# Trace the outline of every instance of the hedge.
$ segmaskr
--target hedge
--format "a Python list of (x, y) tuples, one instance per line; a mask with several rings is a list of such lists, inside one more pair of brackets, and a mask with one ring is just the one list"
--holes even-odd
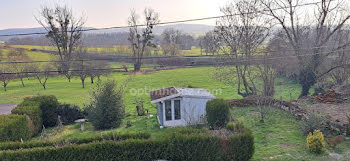
[(25, 98), (24, 101), (31, 101), (38, 102), (41, 110), (42, 111), (42, 115), (43, 125), (46, 127), (52, 127), (56, 126), (58, 118), (57, 112), (59, 104), (59, 103), (56, 97), (52, 95), (48, 95), (50, 96), (37, 96), (29, 98)]
[(45, 147), (29, 149), (23, 149), (15, 151), (6, 151), (0, 152), (0, 160), (31, 161), (43, 160), (48, 161), (64, 161), (68, 160), (73, 161), (78, 161), (82, 160), (86, 161), (103, 160), (122, 160), (120, 161), (129, 160), (153, 160), (157, 159), (172, 160), (186, 160), (203, 161), (208, 160), (212, 161), (219, 160), (229, 160), (234, 159), (239, 161), (244, 159), (249, 160), (253, 153), (250, 146), (253, 141), (250, 135), (245, 135), (249, 133), (242, 133), (241, 135), (233, 136), (229, 140), (228, 145), (229, 150), (233, 150), (230, 154), (235, 156), (233, 158), (222, 151), (222, 145), (220, 139), (217, 137), (206, 135), (190, 134), (192, 135), (174, 134), (160, 139), (152, 140), (128, 140), (121, 142), (108, 141), (100, 142), (95, 142), (87, 144), (65, 146), (57, 148), (51, 147)]
[(239, 134), (235, 136), (231, 136), (228, 138), (227, 145), (227, 151), (226, 151), (229, 158), (233, 159), (235, 161), (246, 161), (250, 159), (253, 156), (254, 152), (254, 138), (250, 130), (248, 129), (244, 129), (244, 132)]
[(26, 140), (30, 139), (31, 136), (29, 128), (29, 119), (24, 115), (15, 115), (11, 114), (13, 115), (0, 115), (0, 141), (20, 141), (21, 139)]
[(31, 134), (31, 136), (35, 136), (35, 135), (39, 134), (42, 128), (43, 123), (42, 118), (42, 113), (38, 102), (31, 101), (25, 100), (27, 101), (24, 101), (16, 107), (10, 112), (13, 114), (26, 115), (30, 118), (34, 125), (34, 128), (30, 128)]
[(229, 120), (229, 107), (226, 101), (222, 99), (215, 99), (208, 101), (206, 104), (206, 108), (207, 120), (208, 124), (211, 129), (217, 129), (225, 127), (227, 123)]
[(189, 136), (179, 135), (167, 139), (149, 140), (129, 140), (122, 142), (114, 142), (110, 141), (78, 145), (74, 145), (57, 148), (50, 147), (13, 151), (5, 151), (0, 153), (0, 160), (34, 161), (43, 160), (48, 161), (52, 160), (59, 161), (64, 161), (68, 160), (73, 161), (78, 161), (82, 160), (86, 161), (105, 160), (119, 160), (123, 161), (128, 160), (151, 160), (155, 159), (176, 160), (198, 160), (202, 161), (207, 160), (223, 160), (223, 156), (220, 150), (220, 144), (218, 138), (207, 136)]
[(22, 142), (6, 142), (0, 143), (0, 150), (9, 150), (26, 149), (42, 147), (49, 147), (49, 146), (53, 147), (66, 144), (84, 144), (94, 142), (111, 140), (114, 141), (120, 141), (130, 139), (149, 139), (151, 134), (142, 132), (134, 133), (122, 133), (108, 132), (106, 133), (100, 133), (102, 134), (92, 136), (79, 138), (63, 139), (52, 141), (33, 141), (21, 143)]

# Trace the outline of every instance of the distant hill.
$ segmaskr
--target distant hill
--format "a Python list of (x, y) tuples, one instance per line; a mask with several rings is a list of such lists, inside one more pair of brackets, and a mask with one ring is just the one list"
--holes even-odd
[[(167, 28), (173, 28), (182, 31), (182, 32), (196, 36), (198, 35), (202, 35), (207, 32), (214, 29), (214, 26), (205, 25), (197, 24), (176, 24), (172, 25), (164, 25), (155, 27), (154, 32), (156, 34), (160, 34)], [(41, 27), (37, 27), (39, 28), (17, 28), (0, 30), (0, 35), (15, 34), (20, 34), (18, 33), (25, 34), (30, 33), (45, 32), (45, 29)], [(122, 29), (118, 29), (102, 30), (90, 31), (86, 33), (105, 33), (122, 32), (126, 32), (129, 30), (126, 28)], [(0, 37), (0, 41), (5, 41), (13, 37)], [(35, 36), (37, 35), (32, 35)]]

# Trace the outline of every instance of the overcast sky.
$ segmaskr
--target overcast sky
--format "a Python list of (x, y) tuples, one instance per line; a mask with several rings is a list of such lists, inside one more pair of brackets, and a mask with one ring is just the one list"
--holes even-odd
[[(61, 4), (66, 4), (74, 10), (75, 15), (84, 15), (87, 19), (86, 26), (91, 27), (105, 27), (126, 25), (129, 14), (131, 9), (135, 9), (140, 14), (146, 6), (152, 8), (160, 14), (160, 21), (168, 21), (188, 19), (222, 15), (220, 12), (220, 7), (224, 6), (230, 0), (0, 0), (0, 29), (13, 28), (23, 28), (40, 27), (34, 18), (35, 14), (37, 17), (41, 6), (52, 6), (56, 3)], [(214, 24), (215, 20), (207, 21), (192, 22), (198, 24)]]

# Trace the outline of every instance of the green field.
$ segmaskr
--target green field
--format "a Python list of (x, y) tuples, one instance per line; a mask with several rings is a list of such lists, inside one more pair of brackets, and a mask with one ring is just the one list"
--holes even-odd
[[(109, 47), (87, 47), (87, 51), (89, 52), (98, 53), (112, 54), (116, 53), (123, 54), (132, 54), (132, 50), (127, 46), (123, 45), (115, 45), (117, 46)], [(53, 46), (45, 46), (27, 45), (10, 45), (13, 47), (23, 48), (27, 50), (35, 49), (46, 50), (55, 50), (57, 49)], [(192, 47), (192, 49), (190, 50), (180, 50), (179, 53), (180, 55), (187, 56), (196, 56), (200, 55), (200, 48)], [(162, 50), (158, 50), (157, 53), (159, 55), (163, 55), (163, 54)], [(152, 50), (151, 50), (151, 54), (154, 55), (156, 51)], [(205, 53), (203, 50), (203, 55), (205, 55)]]
[[(150, 103), (149, 90), (172, 86), (185, 87), (190, 86), (198, 88), (205, 88), (212, 92), (216, 97), (228, 99), (233, 98), (242, 98), (236, 92), (235, 88), (224, 84), (218, 81), (213, 78), (214, 67), (196, 67), (192, 68), (185, 68), (179, 69), (158, 71), (150, 74), (136, 74), (129, 83), (125, 91), (124, 99), (126, 106), (126, 111), (130, 113), (135, 113), (134, 104), (134, 98), (137, 96), (145, 98), (145, 107), (154, 113), (155, 108)], [(86, 81), (86, 86), (83, 90), (80, 79), (74, 77), (70, 83), (63, 75), (58, 77), (52, 77), (48, 79), (46, 91), (44, 90), (37, 80), (33, 78), (28, 79), (24, 79), (25, 87), (21, 87), (21, 84), (19, 80), (14, 80), (9, 83), (7, 93), (0, 89), (0, 103), (17, 103), (21, 102), (23, 98), (35, 95), (54, 95), (58, 98), (60, 102), (65, 103), (75, 104), (81, 107), (85, 104), (89, 102), (89, 90), (95, 86), (89, 83), (89, 77)], [(275, 84), (284, 84), (282, 85), (276, 85), (276, 98), (283, 96), (283, 99), (289, 99), (291, 93), (294, 100), (297, 97), (301, 88), (295, 82), (282, 78), (278, 78)], [(115, 73), (106, 77), (102, 77), (102, 81), (109, 79), (115, 79), (120, 85), (130, 76), (120, 73)]]
[[(28, 50), (24, 53), (27, 54), (32, 61), (45, 61), (55, 59), (56, 56), (55, 55), (42, 52), (34, 51), (32, 51)], [(2, 61), (7, 59), (7, 54), (9, 51), (9, 49), (1, 49), (0, 50), (2, 50), (2, 54), (3, 56), (0, 60), (2, 60)]]

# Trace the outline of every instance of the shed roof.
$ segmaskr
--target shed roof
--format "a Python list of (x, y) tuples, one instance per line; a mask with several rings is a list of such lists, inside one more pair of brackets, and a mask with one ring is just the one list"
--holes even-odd
[(177, 97), (188, 97), (203, 98), (207, 98), (211, 99), (215, 98), (215, 96), (205, 89), (199, 88), (185, 88), (171, 87), (167, 87), (169, 88), (165, 88), (156, 90), (150, 92), (151, 100), (151, 104), (170, 99)]

